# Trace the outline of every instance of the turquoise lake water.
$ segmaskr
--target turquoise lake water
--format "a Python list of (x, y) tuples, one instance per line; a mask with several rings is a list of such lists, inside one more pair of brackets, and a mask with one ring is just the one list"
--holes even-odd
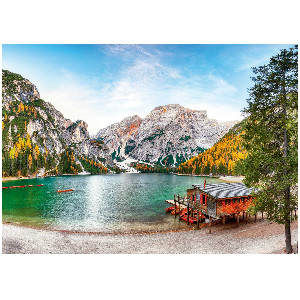
[[(173, 198), (174, 194), (185, 195), (188, 188), (195, 184), (202, 184), (206, 178), (208, 183), (222, 182), (218, 179), (203, 177), (181, 176), (162, 174), (132, 174), (127, 173), (121, 174), (52, 177), (4, 182), (3, 186), (35, 185), (32, 188), (2, 189), (2, 214), (3, 222), (10, 222), (30, 226), (62, 230), (69, 230), (89, 232), (122, 232), (168, 230), (186, 228), (187, 225), (170, 215), (165, 213), (165, 208), (169, 206), (164, 200)], [(64, 190), (74, 188), (74, 192), (57, 193), (57, 190)], [(43, 184), (43, 187), (36, 187), (37, 184)]]

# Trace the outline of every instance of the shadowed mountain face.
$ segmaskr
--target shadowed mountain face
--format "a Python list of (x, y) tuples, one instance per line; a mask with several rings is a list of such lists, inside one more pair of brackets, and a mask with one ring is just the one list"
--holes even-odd
[(236, 122), (227, 122), (219, 123), (215, 120), (207, 118), (207, 112), (192, 110), (183, 107), (177, 104), (171, 104), (157, 107), (143, 119), (136, 115), (125, 119), (106, 128), (102, 129), (96, 134), (95, 138), (102, 140), (108, 147), (113, 159), (117, 159), (121, 160), (129, 157), (138, 160), (169, 166), (173, 165), (177, 166), (181, 163), (214, 145)]

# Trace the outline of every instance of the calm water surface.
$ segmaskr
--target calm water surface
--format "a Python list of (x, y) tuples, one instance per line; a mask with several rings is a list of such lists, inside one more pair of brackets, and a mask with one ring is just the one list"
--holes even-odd
[[(174, 194), (186, 195), (186, 190), (194, 184), (202, 184), (205, 178), (201, 177), (181, 176), (161, 174), (130, 174), (125, 174), (50, 177), (41, 179), (33, 179), (5, 182), (2, 186), (45, 184), (41, 187), (2, 189), (2, 217), (4, 222), (14, 222), (25, 225), (55, 229), (98, 232), (141, 231), (164, 230), (186, 228), (184, 222), (180, 222), (171, 215), (165, 213), (165, 208), (169, 206), (164, 200), (173, 198)], [(74, 189), (74, 192), (62, 193), (57, 193), (56, 190)], [(220, 180), (206, 177), (207, 183), (220, 182)]]

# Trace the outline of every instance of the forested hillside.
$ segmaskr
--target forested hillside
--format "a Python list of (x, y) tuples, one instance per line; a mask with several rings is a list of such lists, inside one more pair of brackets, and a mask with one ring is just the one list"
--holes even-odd
[(245, 120), (236, 125), (218, 141), (215, 145), (204, 152), (196, 156), (181, 164), (178, 169), (178, 172), (182, 174), (216, 174), (239, 175), (243, 175), (243, 161), (247, 156), (247, 152), (243, 146), (243, 137), (242, 139), (243, 131)]
[(75, 174), (82, 171), (82, 165), (79, 158), (83, 155), (90, 161), (93, 161), (93, 168), (87, 167), (91, 173), (105, 173), (109, 170), (102, 163), (110, 163), (109, 155), (106, 155), (106, 148), (101, 144), (92, 142), (87, 131), (87, 124), (83, 121), (79, 120), (75, 122), (65, 118), (60, 112), (55, 109), (53, 105), (40, 99), (40, 95), (36, 87), (28, 80), (19, 75), (6, 70), (2, 70), (2, 176), (17, 176), (38, 175)]

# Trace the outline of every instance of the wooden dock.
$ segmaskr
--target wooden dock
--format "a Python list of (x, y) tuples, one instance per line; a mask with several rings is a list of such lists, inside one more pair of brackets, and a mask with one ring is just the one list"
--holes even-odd
[[(164, 200), (168, 203), (179, 208), (179, 212), (183, 209), (187, 209), (187, 216), (186, 221), (188, 225), (193, 223), (195, 221), (190, 221), (190, 215), (193, 219), (195, 212), (197, 212), (197, 229), (200, 229), (200, 224), (201, 220), (199, 217), (200, 211), (202, 214), (202, 212), (198, 206), (201, 204), (197, 205), (196, 201), (191, 201), (186, 197), (182, 197), (177, 194), (178, 195), (174, 195), (174, 200)], [(179, 214), (179, 222), (181, 219), (185, 221)], [(211, 221), (210, 223), (210, 232), (211, 230)], [(174, 215), (175, 219), (176, 217), (176, 212)]]
[[(173, 200), (165, 200), (166, 202), (172, 205), (175, 205), (175, 201)], [(180, 206), (183, 208), (187, 208), (187, 205), (182, 203), (180, 203)]]

